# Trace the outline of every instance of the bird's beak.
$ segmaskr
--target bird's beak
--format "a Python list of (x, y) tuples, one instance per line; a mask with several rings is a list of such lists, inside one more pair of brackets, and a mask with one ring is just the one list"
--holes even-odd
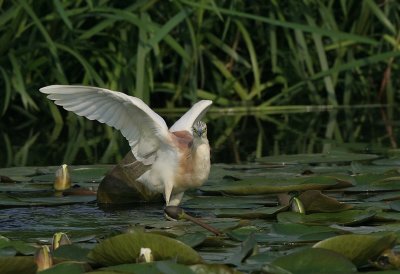
[(197, 132), (198, 136), (201, 137), (203, 133), (203, 130), (201, 129), (200, 128)]

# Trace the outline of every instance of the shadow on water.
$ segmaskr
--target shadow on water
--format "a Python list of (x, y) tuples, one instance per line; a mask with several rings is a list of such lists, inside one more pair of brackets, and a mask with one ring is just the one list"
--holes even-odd
[[(399, 108), (391, 106), (355, 106), (336, 109), (332, 109), (325, 107), (304, 107), (300, 106), (283, 109), (274, 107), (263, 111), (249, 111), (243, 110), (238, 112), (228, 109), (212, 109), (207, 116), (209, 140), (212, 147), (212, 162), (237, 163), (251, 161), (258, 157), (270, 155), (327, 152), (332, 149), (348, 149), (362, 151), (368, 151), (385, 148), (396, 149), (399, 132)], [(22, 125), (0, 125), (3, 140), (0, 144), (0, 166), (35, 166), (52, 165), (64, 163), (73, 164), (117, 163), (129, 150), (126, 140), (118, 132), (105, 125), (87, 120), (69, 113), (64, 125), (55, 125), (50, 121), (37, 120), (27, 128)], [(181, 114), (165, 113), (159, 112), (165, 118), (170, 126)]]

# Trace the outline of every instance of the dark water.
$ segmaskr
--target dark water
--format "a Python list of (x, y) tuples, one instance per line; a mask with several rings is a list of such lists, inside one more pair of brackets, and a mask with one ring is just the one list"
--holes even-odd
[(53, 207), (22, 207), (16, 208), (0, 209), (0, 234), (9, 238), (34, 242), (40, 239), (47, 239), (51, 238), (53, 234), (60, 231), (67, 232), (74, 238), (85, 237), (92, 235), (96, 237), (116, 233), (137, 225), (156, 223), (164, 219), (162, 208), (161, 204), (133, 206), (124, 208), (104, 209), (99, 208), (95, 202), (88, 204), (82, 204), (68, 205)]
[[(208, 126), (208, 136), (212, 149), (212, 162), (234, 163), (251, 161), (260, 156), (301, 153), (324, 152), (337, 149), (342, 150), (355, 150), (363, 152), (386, 151), (390, 149), (397, 149), (400, 133), (399, 108), (395, 106), (356, 106), (328, 111), (325, 107), (316, 108), (306, 107), (302, 108), (249, 113), (217, 112), (211, 111), (206, 118)], [(88, 121), (84, 119), (77, 119), (76, 115), (71, 114), (65, 121), (64, 126), (56, 126), (52, 120), (42, 120), (37, 117), (34, 121), (25, 125), (5, 125), (0, 123), (1, 135), (0, 150), (0, 167), (11, 166), (34, 166), (57, 165), (64, 163), (77, 164), (115, 163), (129, 151), (127, 143), (120, 133), (97, 122)], [(171, 125), (179, 116), (161, 115), (167, 119), (167, 124)]]

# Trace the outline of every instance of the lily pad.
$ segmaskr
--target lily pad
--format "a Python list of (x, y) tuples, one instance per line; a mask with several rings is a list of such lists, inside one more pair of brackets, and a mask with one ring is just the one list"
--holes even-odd
[(194, 233), (188, 233), (178, 237), (176, 239), (191, 247), (193, 247), (197, 246), (201, 244), (205, 241), (207, 237), (206, 234), (205, 234), (201, 232), (196, 232)]
[(222, 181), (221, 183), (210, 186), (203, 186), (200, 190), (207, 192), (220, 192), (237, 195), (255, 195), (295, 191), (302, 191), (314, 189), (320, 190), (352, 186), (352, 178), (349, 176), (302, 176), (304, 177), (288, 178), (253, 178), (236, 181)]
[(267, 205), (275, 205), (276, 203), (275, 199), (265, 196), (250, 197), (248, 196), (237, 197), (237, 196), (233, 197), (227, 196), (200, 196), (191, 199), (187, 201), (185, 201), (184, 206), (185, 208), (198, 209), (205, 209), (228, 208), (252, 208), (258, 206)]
[(371, 160), (379, 158), (379, 156), (374, 154), (365, 154), (347, 153), (336, 152), (332, 153), (305, 154), (282, 155), (265, 157), (256, 159), (259, 162), (270, 164), (279, 164), (283, 165), (288, 164), (306, 164), (329, 163), (343, 163), (355, 161), (360, 161)]
[(353, 208), (353, 206), (348, 204), (342, 203), (335, 199), (326, 195), (322, 194), (321, 191), (315, 190), (308, 190), (298, 196), (297, 198), (300, 199), (307, 213), (312, 212), (337, 212), (347, 210)]
[(238, 274), (242, 273), (234, 269), (222, 264), (196, 264), (198, 265), (193, 265), (189, 267), (192, 270), (197, 274)]
[(390, 205), (389, 203), (391, 209), (395, 211), (400, 212), (400, 201), (392, 201), (394, 202), (390, 202)]
[(370, 191), (396, 191), (400, 190), (400, 176), (395, 176), (388, 174), (363, 174), (361, 175), (353, 176), (356, 182), (356, 186), (350, 187), (344, 190), (347, 191), (355, 192), (366, 191), (372, 192)]
[(377, 213), (373, 211), (363, 210), (348, 210), (343, 212), (331, 213), (315, 213), (306, 215), (304, 214), (293, 212), (282, 212), (277, 215), (278, 221), (282, 223), (294, 223), (314, 225), (328, 225), (333, 224), (350, 225), (354, 225), (362, 223), (367, 221), (371, 219)]
[(28, 255), (32, 255), (35, 253), (36, 249), (36, 248), (29, 244), (21, 241), (12, 241), (5, 238), (0, 238), (0, 254), (2, 254), (2, 252), (4, 249), (8, 249), (8, 250), (12, 249), (15, 250), (15, 254)]
[(40, 272), (38, 273), (43, 274), (78, 274), (85, 273), (91, 267), (87, 264), (85, 264), (78, 262), (73, 262), (69, 261), (67, 262), (63, 262), (56, 265)]
[(11, 196), (9, 195), (5, 195), (0, 193), (0, 207), (16, 207), (39, 206), (54, 206), (67, 205), (79, 203), (87, 203), (96, 201), (96, 196), (91, 195), (87, 196), (83, 195), (75, 196), (70, 196), (60, 197), (52, 196), (46, 195), (48, 196), (34, 197), (19, 197), (15, 195)]
[(393, 247), (397, 239), (397, 238), (394, 234), (380, 235), (358, 235), (355, 234), (351, 235), (342, 235), (326, 239), (317, 243), (312, 247), (317, 248), (321, 248), (331, 250), (341, 254), (352, 261), (352, 262), (358, 266), (360, 266), (368, 263), (369, 260), (374, 260), (378, 256), (385, 250)]
[(291, 273), (348, 273), (357, 272), (356, 266), (349, 260), (345, 257), (340, 254), (326, 249), (316, 248), (311, 248), (303, 250), (275, 259), (268, 265), (262, 268), (268, 272), (271, 267), (276, 266)]
[(0, 257), (0, 269), (2, 274), (12, 274), (17, 273), (32, 274), (36, 274), (37, 268), (32, 256), (19, 256), (15, 257)]
[(65, 245), (62, 245), (56, 249), (53, 253), (53, 257), (58, 258), (59, 258), (77, 261), (85, 261), (87, 260), (87, 256), (90, 250), (79, 246), (74, 244), (69, 244)]
[(135, 264), (122, 264), (114, 266), (110, 266), (105, 268), (101, 268), (99, 273), (111, 273), (111, 271), (115, 271), (114, 273), (124, 273), (129, 274), (127, 273), (138, 274), (154, 274), (171, 273), (194, 274), (195, 272), (190, 269), (190, 267), (183, 265), (170, 261), (160, 261), (158, 262), (145, 263)]
[(261, 207), (253, 209), (234, 209), (230, 208), (220, 209), (215, 210), (214, 213), (217, 217), (234, 217), (247, 219), (264, 218), (270, 218), (274, 216), (278, 213), (287, 209), (289, 207), (287, 206), (279, 206), (275, 207)]
[(257, 247), (257, 242), (254, 236), (254, 235), (251, 234), (244, 242), (242, 242), (240, 250), (238, 251), (230, 257), (226, 259), (224, 263), (234, 265), (240, 265), (242, 261), (246, 259)]
[(106, 239), (89, 252), (88, 258), (102, 265), (108, 266), (113, 265), (135, 262), (139, 256), (141, 248), (150, 248), (154, 257), (154, 260), (160, 260), (175, 259), (178, 263), (189, 264), (201, 263), (202, 259), (198, 253), (190, 247), (181, 242), (171, 238), (155, 234), (136, 231), (128, 234), (123, 234)]

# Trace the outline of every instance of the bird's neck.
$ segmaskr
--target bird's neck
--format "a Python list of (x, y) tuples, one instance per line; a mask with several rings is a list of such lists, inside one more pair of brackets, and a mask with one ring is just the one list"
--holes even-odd
[(203, 145), (207, 145), (208, 146), (209, 144), (208, 139), (204, 137), (195, 137), (193, 140), (193, 142), (192, 151), (195, 152), (199, 146)]

